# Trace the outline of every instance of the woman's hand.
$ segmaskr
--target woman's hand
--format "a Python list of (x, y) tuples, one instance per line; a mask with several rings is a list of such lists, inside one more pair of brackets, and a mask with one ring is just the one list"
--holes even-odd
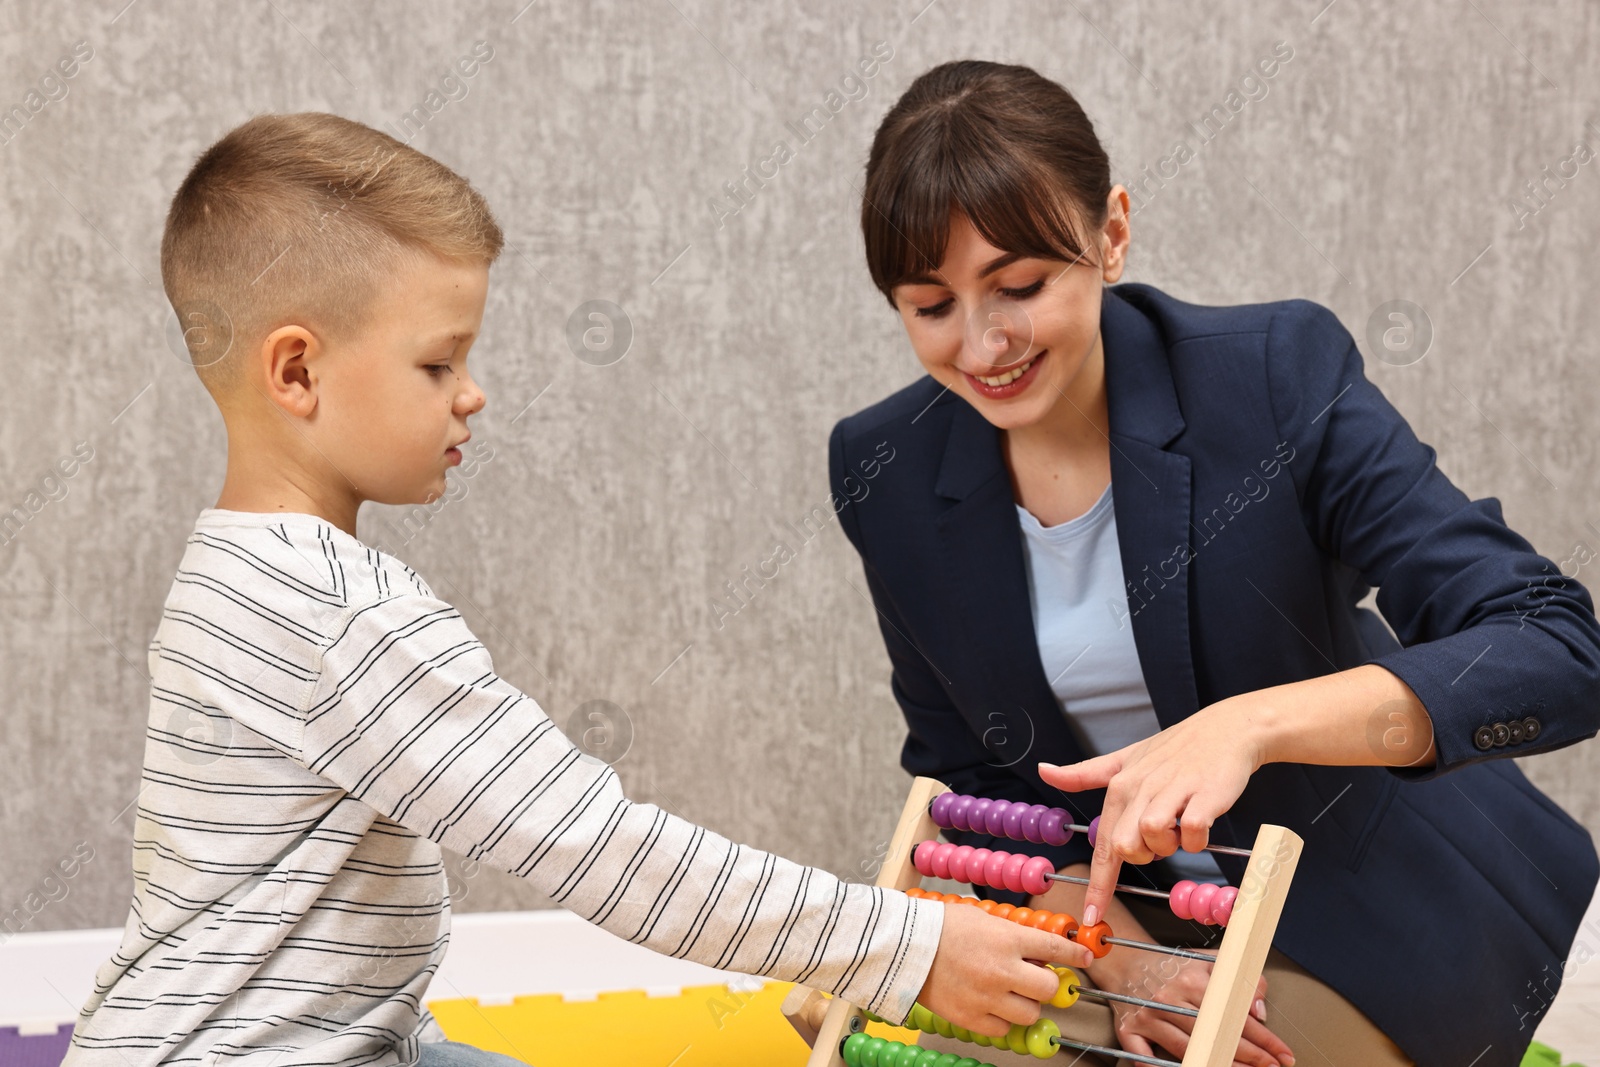
[(1106, 795), (1100, 818), (1083, 913), (1084, 925), (1091, 925), (1105, 915), (1122, 863), (1147, 863), (1183, 848), (1194, 853), (1207, 845), (1211, 826), (1240, 796), (1254, 771), (1265, 762), (1258, 728), (1264, 712), (1247, 694), (1208, 706), (1162, 732), (1118, 750), (1065, 767), (1041, 763), (1038, 770), (1044, 782), (1068, 792), (1105, 787)]
[[(1096, 984), (1109, 992), (1122, 993), (1176, 1006), (1198, 1009), (1213, 965), (1201, 961), (1171, 957), (1159, 959), (1132, 959), (1133, 953), (1113, 953), (1093, 965), (1090, 970)], [(1122, 1049), (1146, 1056), (1154, 1056), (1153, 1044), (1180, 1058), (1185, 1054), (1196, 1019), (1146, 1007), (1112, 1002), (1114, 1025)], [(1256, 998), (1234, 1054), (1234, 1063), (1252, 1067), (1292, 1067), (1295, 1061), (1289, 1047), (1264, 1024), (1267, 981), (1264, 976), (1257, 981)]]
[(966, 904), (945, 904), (942, 932), (934, 961), (917, 999), (925, 1008), (968, 1030), (993, 1037), (1004, 1037), (1012, 1023), (1028, 1027), (1040, 1017), (1040, 1003), (1057, 994), (1059, 977), (1042, 963), (1082, 968), (1093, 958), (1088, 949), (1058, 935), (1013, 923)]

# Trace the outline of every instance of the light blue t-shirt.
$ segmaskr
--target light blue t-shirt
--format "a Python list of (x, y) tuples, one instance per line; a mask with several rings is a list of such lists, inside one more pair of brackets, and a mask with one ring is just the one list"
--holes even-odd
[[(1110, 484), (1089, 512), (1063, 523), (1045, 528), (1032, 513), (1018, 505), (1035, 631), (1047, 678), (1076, 740), (1089, 756), (1112, 752), (1161, 730), (1141, 671), (1128, 608)], [(1180, 850), (1167, 860), (1179, 877), (1221, 883), (1226, 881), (1209, 853), (1191, 854)]]

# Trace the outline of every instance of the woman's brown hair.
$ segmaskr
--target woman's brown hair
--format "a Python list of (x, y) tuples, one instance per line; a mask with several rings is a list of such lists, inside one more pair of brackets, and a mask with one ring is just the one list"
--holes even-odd
[(1027, 67), (964, 59), (943, 64), (920, 75), (892, 107), (876, 131), (867, 165), (862, 208), (862, 225), (870, 276), (894, 307), (894, 286), (935, 274), (946, 250), (951, 211), (960, 210), (991, 245), (1027, 256), (1072, 261), (1086, 256), (1081, 236), (1104, 226), (1111, 187), (1109, 161), (1089, 120), (1071, 92)]

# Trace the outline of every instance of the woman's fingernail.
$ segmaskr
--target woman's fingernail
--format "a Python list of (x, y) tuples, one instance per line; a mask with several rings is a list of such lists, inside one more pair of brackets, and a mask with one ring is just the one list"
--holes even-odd
[(1051, 771), (1058, 770), (1060, 766), (1050, 763), (1042, 762), (1038, 764), (1038, 768), (1042, 771)]
[(1098, 906), (1090, 905), (1085, 908), (1083, 916), (1083, 926), (1093, 926), (1098, 921), (1099, 915)]
[(1264, 1022), (1266, 1017), (1266, 1007), (1263, 999), (1258, 999), (1254, 1001), (1252, 1013), (1258, 1021)]
[(1283, 1067), (1294, 1067), (1295, 1059), (1292, 1054), (1286, 1054), (1280, 1062), (1282, 1063)]

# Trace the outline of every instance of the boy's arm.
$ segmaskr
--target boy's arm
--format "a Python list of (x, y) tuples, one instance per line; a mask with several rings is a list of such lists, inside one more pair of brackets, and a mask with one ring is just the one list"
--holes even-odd
[(612, 768), (575, 748), (532, 699), (496, 676), (488, 653), (451, 605), (430, 597), (406, 594), (348, 611), (331, 634), (305, 715), (301, 748), (306, 766), (397, 822), (451, 849), (530, 880), (563, 906), (626, 940), (714, 967), (796, 981), (829, 990), (894, 1022), (905, 1017), (927, 977), (943, 928), (943, 905), (864, 885), (846, 884), (830, 875), (730, 841), (652, 806), (628, 801)]

